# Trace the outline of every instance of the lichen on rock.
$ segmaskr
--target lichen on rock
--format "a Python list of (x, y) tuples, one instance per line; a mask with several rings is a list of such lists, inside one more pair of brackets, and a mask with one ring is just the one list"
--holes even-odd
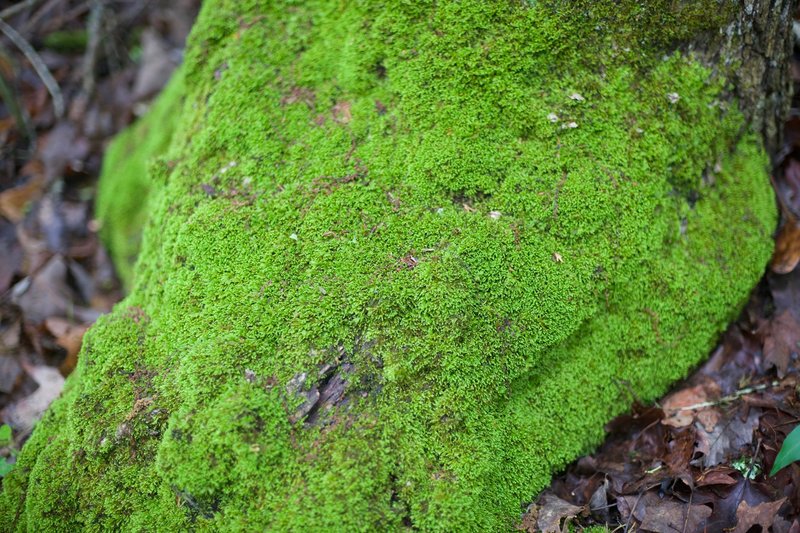
[[(17, 468), (4, 481), (0, 517), (3, 529), (246, 530), (360, 529), (493, 530), (512, 527), (522, 504), (547, 485), (551, 473), (600, 442), (605, 421), (626, 409), (633, 398), (652, 400), (705, 356), (723, 327), (736, 315), (769, 258), (776, 216), (764, 151), (725, 89), (726, 78), (684, 53), (663, 54), (667, 43), (722, 25), (718, 9), (710, 20), (654, 3), (615, 18), (599, 9), (557, 8), (550, 2), (260, 2), (205, 2), (181, 68), (152, 114), (116, 141), (102, 180), (99, 210), (108, 242), (118, 262), (133, 254), (136, 220), (145, 225), (136, 267), (121, 269), (131, 294), (89, 331), (76, 373), (23, 450)], [(676, 33), (636, 34), (638, 24), (670, 15)], [(617, 35), (637, 36), (635, 50), (615, 41)]]

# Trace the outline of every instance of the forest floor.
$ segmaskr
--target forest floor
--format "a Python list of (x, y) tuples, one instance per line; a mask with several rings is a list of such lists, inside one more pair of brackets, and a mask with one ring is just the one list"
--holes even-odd
[[(104, 150), (113, 135), (143, 113), (180, 61), (183, 43), (198, 9), (199, 0), (151, 1), (27, 0), (0, 4), (0, 353), (0, 477), (13, 467), (17, 452), (46, 407), (60, 392), (66, 376), (74, 369), (84, 331), (123, 295), (107, 253), (98, 240), (99, 223), (93, 218), (94, 199)], [(607, 439), (599, 450), (572, 463), (523, 515), (517, 528), (528, 531), (558, 531), (603, 524), (613, 531), (689, 532), (694, 531), (763, 531), (800, 533), (800, 465), (792, 464), (772, 476), (768, 475), (786, 435), (800, 422), (800, 362), (797, 357), (800, 335), (800, 251), (800, 98), (795, 97), (782, 151), (774, 156), (773, 182), (782, 212), (775, 257), (739, 319), (729, 327), (708, 361), (655, 405), (635, 405), (632, 412), (609, 423)], [(800, 54), (796, 53), (792, 68), (796, 86), (800, 85)]]

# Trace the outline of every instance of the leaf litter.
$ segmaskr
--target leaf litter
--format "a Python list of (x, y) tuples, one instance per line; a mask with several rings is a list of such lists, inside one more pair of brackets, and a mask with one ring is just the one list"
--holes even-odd
[[(790, 117), (785, 124), (785, 143), (774, 165), (773, 184), (781, 211), (781, 224), (776, 234), (776, 247), (770, 266), (738, 320), (730, 326), (707, 361), (654, 406), (635, 404), (630, 412), (608, 423), (606, 441), (596, 452), (578, 459), (553, 481), (523, 513), (516, 529), (526, 531), (577, 531), (590, 526), (604, 526), (610, 531), (675, 532), (800, 533), (800, 463), (793, 462), (786, 451), (776, 466), (776, 458), (788, 434), (800, 424), (800, 192), (800, 57), (796, 46), (792, 69), (795, 92)], [(770, 469), (789, 463), (769, 477)]]
[[(3, 10), (3, 18), (30, 47), (27, 54), (6, 37), (0, 34), (0, 78), (11, 89), (0, 101), (0, 248), (4, 252), (0, 264), (0, 431), (9, 433), (8, 443), (0, 445), (0, 479), (14, 463), (16, 454), (45, 410), (61, 392), (66, 377), (75, 369), (84, 333), (99, 316), (107, 312), (123, 295), (109, 258), (98, 237), (93, 204), (105, 146), (111, 138), (143, 111), (165, 83), (180, 60), (183, 44), (199, 8), (199, 0), (157, 0), (145, 3), (118, 0), (90, 3), (74, 0), (30, 0), (11, 10)], [(48, 87), (40, 73), (43, 65), (57, 85)], [(63, 99), (65, 114), (59, 113), (51, 95)], [(66, 34), (80, 37), (69, 44), (56, 38)], [(99, 15), (100, 24), (93, 27), (88, 21)]]

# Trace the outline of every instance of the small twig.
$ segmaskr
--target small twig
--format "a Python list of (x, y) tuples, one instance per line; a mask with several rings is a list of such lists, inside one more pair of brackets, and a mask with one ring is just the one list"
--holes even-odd
[(25, 0), (0, 11), (0, 19), (6, 19), (28, 8), (33, 6), (38, 0)]
[(617, 507), (617, 503), (613, 502), (604, 506), (594, 507), (595, 508), (589, 507), (589, 511), (595, 511), (613, 508)]
[(635, 500), (634, 504), (631, 508), (631, 513), (624, 525), (623, 531), (627, 532), (629, 529), (631, 520), (635, 518), (635, 512), (642, 497), (645, 492), (651, 488), (649, 486), (645, 491), (641, 491), (638, 495), (636, 500)]
[(0, 18), (0, 30), (19, 48), (29, 61), (43, 82), (51, 96), (53, 101), (54, 112), (57, 118), (61, 118), (64, 113), (64, 99), (58, 84), (50, 72), (42, 59), (29, 43), (13, 28)]
[(41, 27), (41, 32), (45, 34), (55, 31), (62, 27), (67, 23), (80, 17), (90, 9), (90, 1), (85, 1), (65, 13), (62, 14), (47, 20)]
[(686, 514), (682, 531), (682, 533), (686, 533), (687, 531), (689, 519), (690, 518), (691, 508), (693, 496), (693, 488), (691, 488), (688, 504), (686, 508)]
[(104, 11), (104, 5), (103, 0), (92, 0), (87, 29), (88, 35), (88, 41), (83, 64), (83, 73), (82, 88), (85, 95), (90, 96), (93, 94), (95, 86), (95, 79), (94, 72), (98, 57), (99, 44), (101, 40), (102, 22)]
[(52, 16), (54, 11), (62, 1), (60, 0), (48, 0), (33, 13), (22, 28), (18, 28), (19, 33), (26, 35), (36, 26), (43, 17)]
[(693, 410), (720, 405), (726, 403), (733, 401), (743, 396), (769, 388), (778, 386), (781, 383), (778, 381), (773, 381), (773, 382), (746, 388), (738, 390), (733, 394), (711, 401), (702, 402), (676, 409), (675, 411), (682, 411)]

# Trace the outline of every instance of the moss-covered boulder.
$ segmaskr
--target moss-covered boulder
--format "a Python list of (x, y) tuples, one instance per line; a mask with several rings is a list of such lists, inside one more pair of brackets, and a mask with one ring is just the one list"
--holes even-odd
[(700, 62), (692, 53), (671, 52), (668, 45), (723, 28), (738, 15), (717, 1), (636, 3), (552, 2), (245, 2), (207, 1), (191, 37), (184, 65), (148, 118), (119, 138), (109, 153), (98, 207), (109, 244), (121, 266), (137, 248), (136, 220), (146, 222), (136, 268), (121, 267), (131, 294), (88, 333), (77, 370), (22, 452), (16, 469), (4, 480), (0, 509), (1, 529), (167, 531), (185, 530), (494, 530), (512, 527), (524, 503), (547, 484), (551, 473), (601, 441), (604, 423), (638, 398), (652, 400), (703, 358), (746, 299), (768, 259), (776, 216), (762, 143), (732, 98), (727, 75), (740, 66)]

